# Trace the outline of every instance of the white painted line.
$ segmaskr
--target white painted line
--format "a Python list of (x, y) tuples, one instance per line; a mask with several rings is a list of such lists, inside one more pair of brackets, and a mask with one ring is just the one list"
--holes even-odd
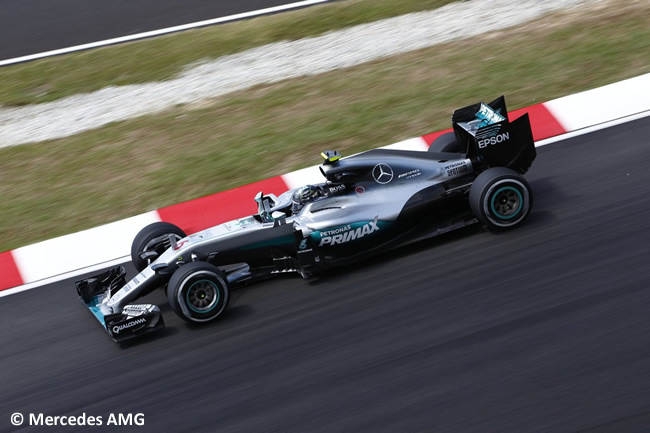
[(385, 146), (379, 148), (386, 149), (398, 150), (421, 151), (427, 151), (429, 147), (425, 140), (421, 137), (418, 137), (410, 139), (404, 140), (400, 142)]
[(560, 135), (535, 142), (535, 147), (539, 147), (565, 140), (578, 136), (586, 134), (611, 127), (636, 120), (650, 116), (650, 110), (623, 117), (588, 127), (573, 131)]
[(650, 93), (650, 73), (582, 92), (555, 99), (543, 104), (567, 131), (575, 131), (590, 126), (636, 114), (650, 109), (650, 102), (647, 97)]
[(142, 228), (149, 224), (160, 221), (160, 217), (157, 211), (153, 211), (128, 218), (94, 228), (48, 240), (16, 249), (12, 253), (17, 267), (25, 284), (43, 280), (51, 276), (75, 271), (80, 268), (84, 268), (116, 258), (130, 255), (131, 243), (133, 239)]
[(308, 184), (319, 183), (323, 181), (323, 176), (319, 169), (319, 166), (315, 165), (317, 166), (312, 166), (292, 172), (286, 174), (281, 176), (286, 185), (290, 189), (296, 188)]
[(47, 285), (83, 274), (101, 270), (126, 263), (131, 261), (130, 255), (106, 262), (101, 263), (91, 266), (75, 270), (30, 283), (0, 291), (0, 298), (25, 291), (33, 289), (38, 287)]
[(64, 54), (95, 48), (121, 43), (187, 30), (202, 27), (248, 18), (290, 10), (333, 1), (331, 0), (306, 0), (278, 6), (217, 18), (191, 23), (125, 36), (59, 49), (3, 60), (0, 61), (0, 66), (5, 66), (18, 63)]

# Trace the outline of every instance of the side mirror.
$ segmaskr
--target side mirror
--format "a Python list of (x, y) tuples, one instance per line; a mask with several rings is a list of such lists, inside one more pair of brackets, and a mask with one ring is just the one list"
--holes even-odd
[(256, 194), (255, 199), (256, 204), (257, 202), (258, 208), (258, 213), (267, 223), (269, 219), (268, 217), (270, 209), (274, 206), (277, 201), (277, 197), (273, 194), (264, 195), (261, 191)]
[(286, 223), (286, 215), (284, 212), (278, 211), (274, 211), (271, 215), (274, 221), (274, 226), (278, 226)]

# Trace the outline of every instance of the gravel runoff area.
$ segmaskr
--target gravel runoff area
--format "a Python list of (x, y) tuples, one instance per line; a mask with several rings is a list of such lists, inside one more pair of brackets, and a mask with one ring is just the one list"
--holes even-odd
[(4, 147), (65, 137), (114, 122), (161, 111), (179, 104), (186, 104), (215, 97), (263, 83), (271, 83), (294, 77), (327, 72), (398, 54), (517, 25), (556, 10), (591, 6), (604, 0), (522, 0), (515, 3), (510, 0), (472, 0), (465, 2), (453, 3), (435, 10), (400, 16), (296, 41), (275, 43), (190, 66), (179, 76), (167, 81), (105, 88), (92, 93), (76, 95), (53, 102), (22, 107), (0, 109), (0, 147)]

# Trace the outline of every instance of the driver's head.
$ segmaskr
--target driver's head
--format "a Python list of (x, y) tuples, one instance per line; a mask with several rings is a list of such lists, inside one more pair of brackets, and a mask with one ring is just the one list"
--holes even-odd
[(322, 191), (319, 187), (312, 185), (307, 185), (297, 189), (292, 196), (292, 211), (294, 214), (298, 212), (303, 208), (305, 204), (310, 202), (316, 198), (322, 195)]

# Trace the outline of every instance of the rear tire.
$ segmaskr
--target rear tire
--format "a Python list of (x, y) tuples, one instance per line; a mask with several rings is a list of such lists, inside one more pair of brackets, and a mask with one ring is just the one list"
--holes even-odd
[(528, 215), (532, 208), (533, 196), (531, 188), (523, 176), (508, 168), (502, 167), (495, 167), (486, 170), (480, 174), (471, 186), (469, 199), (471, 209), (477, 219), (492, 229), (507, 229), (519, 225)]
[(223, 273), (214, 265), (204, 262), (192, 262), (182, 266), (173, 273), (166, 290), (169, 303), (175, 313), (183, 319), (190, 322), (209, 322), (220, 316), (225, 310), (229, 302), (229, 289), (227, 281)]
[(453, 132), (449, 132), (438, 136), (428, 148), (428, 152), (456, 153), (463, 153), (460, 144), (457, 142), (455, 134)]
[(177, 240), (184, 238), (186, 235), (180, 228), (173, 224), (165, 222), (156, 222), (145, 227), (135, 236), (131, 249), (131, 259), (138, 273), (148, 266), (148, 261), (141, 258), (140, 253), (150, 250), (155, 251), (160, 255), (171, 246), (168, 240), (160, 245), (147, 245), (150, 241), (164, 235), (175, 235)]

